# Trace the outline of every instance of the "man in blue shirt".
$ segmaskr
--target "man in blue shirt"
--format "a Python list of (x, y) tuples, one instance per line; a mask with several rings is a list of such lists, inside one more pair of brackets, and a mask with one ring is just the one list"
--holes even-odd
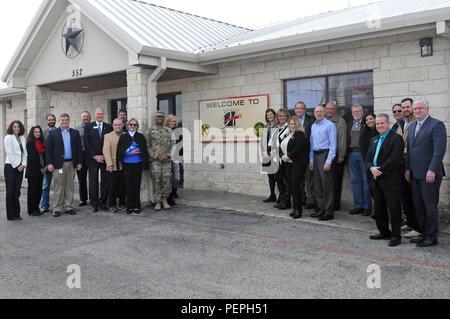
[(46, 163), (49, 171), (53, 173), (54, 197), (54, 217), (59, 217), (63, 211), (70, 215), (76, 214), (72, 207), (73, 202), (75, 169), (78, 171), (82, 168), (81, 162), (82, 150), (81, 139), (78, 131), (69, 128), (70, 118), (68, 114), (62, 114), (60, 117), (60, 127), (50, 132), (47, 140), (46, 151)]
[(310, 216), (314, 217), (318, 217), (320, 221), (325, 221), (334, 219), (334, 193), (332, 167), (333, 161), (336, 155), (337, 141), (337, 130), (335, 125), (330, 121), (325, 118), (326, 113), (324, 107), (318, 106), (315, 110), (316, 121), (312, 126), (310, 140), (310, 169), (313, 173), (314, 192), (316, 199), (316, 212)]

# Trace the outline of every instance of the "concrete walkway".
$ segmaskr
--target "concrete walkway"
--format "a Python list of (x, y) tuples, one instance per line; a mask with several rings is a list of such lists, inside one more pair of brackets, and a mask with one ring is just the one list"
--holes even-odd
[[(359, 215), (355, 216), (351, 216), (348, 212), (350, 210), (335, 212), (335, 220), (324, 222), (319, 221), (315, 218), (311, 218), (310, 215), (313, 211), (304, 211), (303, 218), (296, 221), (289, 217), (292, 210), (281, 211), (277, 209), (273, 208), (274, 203), (263, 203), (264, 198), (239, 194), (235, 194), (219, 192), (180, 189), (178, 192), (180, 198), (176, 200), (177, 203), (191, 207), (211, 208), (221, 210), (233, 211), (251, 213), (285, 219), (289, 219), (296, 222), (315, 224), (321, 224), (346, 229), (350, 229), (370, 233), (376, 233), (377, 229), (374, 221), (372, 218)], [(448, 214), (441, 214), (445, 216), (440, 222), (440, 235), (446, 235), (450, 236), (450, 227), (449, 220), (447, 220)]]

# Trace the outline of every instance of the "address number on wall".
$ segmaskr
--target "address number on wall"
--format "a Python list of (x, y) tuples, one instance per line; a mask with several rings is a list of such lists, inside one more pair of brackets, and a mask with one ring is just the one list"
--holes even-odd
[(79, 69), (74, 69), (72, 72), (72, 77), (74, 78), (79, 77), (83, 75), (83, 69), (81, 68)]

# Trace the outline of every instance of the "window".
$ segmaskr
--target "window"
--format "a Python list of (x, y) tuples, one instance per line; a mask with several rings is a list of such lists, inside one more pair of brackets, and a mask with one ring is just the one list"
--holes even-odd
[(166, 117), (169, 115), (176, 115), (179, 121), (179, 127), (182, 127), (182, 98), (181, 93), (171, 93), (169, 94), (164, 94), (158, 95), (158, 111), (161, 111), (165, 113)]
[(351, 107), (356, 104), (361, 104), (366, 112), (373, 111), (374, 106), (373, 83), (373, 72), (366, 72), (336, 75), (292, 80), (285, 80), (285, 107), (293, 110), (296, 102), (301, 101), (305, 102), (310, 111), (318, 105), (323, 105), (330, 101), (335, 103), (346, 120), (351, 121)]
[(127, 98), (122, 98), (124, 99), (111, 100), (111, 111), (110, 115), (111, 119), (110, 118), (111, 124), (114, 119), (118, 118), (119, 112), (123, 110), (127, 111)]

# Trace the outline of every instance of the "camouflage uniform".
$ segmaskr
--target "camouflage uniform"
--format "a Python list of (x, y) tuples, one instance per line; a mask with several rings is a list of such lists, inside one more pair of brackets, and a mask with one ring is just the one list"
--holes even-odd
[[(176, 142), (173, 136), (171, 129), (166, 127), (158, 128), (154, 127), (149, 130), (147, 135), (148, 137), (148, 151), (150, 156), (151, 166), (151, 171), (153, 183), (154, 201), (156, 203), (161, 203), (163, 197), (168, 198), (171, 192), (172, 164), (171, 157), (172, 150)], [(170, 158), (167, 162), (161, 163), (156, 159), (160, 156), (169, 156)]]

